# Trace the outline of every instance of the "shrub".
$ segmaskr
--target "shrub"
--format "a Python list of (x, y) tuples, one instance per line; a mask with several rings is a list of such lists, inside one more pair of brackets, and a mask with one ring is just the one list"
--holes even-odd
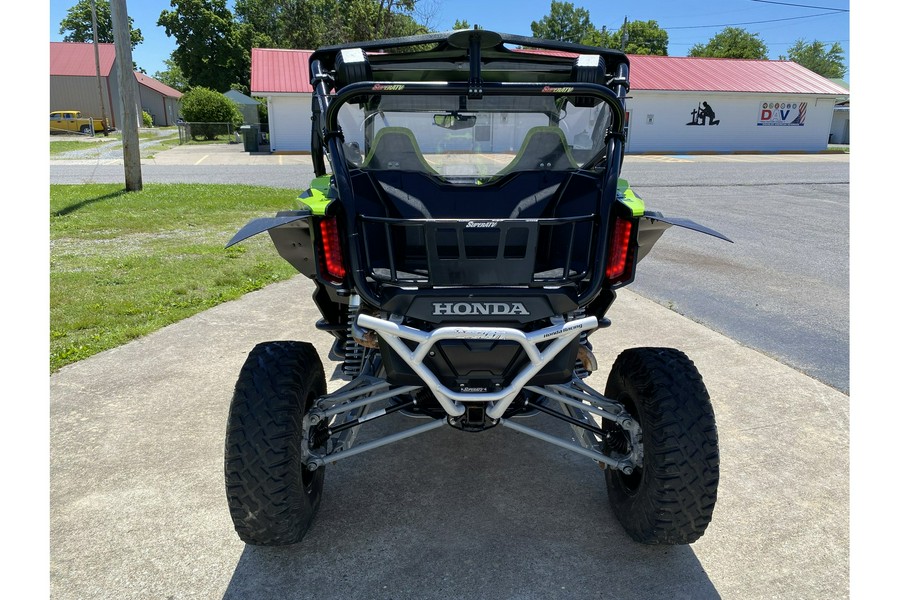
[(184, 94), (181, 99), (181, 112), (185, 121), (191, 124), (191, 134), (194, 139), (201, 138), (212, 140), (218, 135), (229, 134), (227, 124), (236, 127), (243, 123), (242, 114), (235, 103), (221, 93), (202, 87), (195, 87)]
[(152, 116), (146, 111), (142, 111), (142, 117), (143, 127), (148, 128), (153, 127), (153, 123)]

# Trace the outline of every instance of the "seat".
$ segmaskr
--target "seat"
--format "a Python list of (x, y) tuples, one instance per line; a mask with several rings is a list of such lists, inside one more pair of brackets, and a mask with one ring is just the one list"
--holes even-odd
[(578, 164), (575, 160), (567, 143), (563, 132), (559, 127), (551, 126), (539, 126), (530, 129), (526, 134), (519, 151), (510, 164), (499, 171), (496, 175), (505, 175), (511, 172), (529, 170), (548, 170), (559, 171), (578, 168)]
[(424, 159), (412, 131), (402, 127), (384, 127), (377, 132), (371, 147), (361, 167), (362, 169), (408, 171), (424, 173), (434, 175), (439, 175)]

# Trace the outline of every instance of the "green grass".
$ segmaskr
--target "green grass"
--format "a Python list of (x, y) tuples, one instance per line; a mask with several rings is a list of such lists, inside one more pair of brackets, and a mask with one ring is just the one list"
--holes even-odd
[(108, 142), (98, 141), (50, 141), (50, 156), (71, 151), (76, 151), (99, 149), (101, 145), (105, 148)]
[(226, 301), (295, 275), (296, 271), (278, 255), (267, 236), (255, 237), (227, 250), (223, 246), (239, 228), (252, 219), (291, 207), (297, 191), (244, 186), (179, 184), (175, 185), (145, 185), (142, 192), (127, 193), (118, 185), (50, 185), (50, 371), (127, 342)]
[[(121, 150), (122, 142), (122, 132), (113, 132), (108, 137), (98, 134), (93, 138), (87, 138), (82, 141), (69, 140), (55, 141), (50, 141), (50, 154), (51, 158), (70, 151), (79, 151), (83, 153), (79, 158), (86, 159), (98, 158), (103, 153), (115, 150)], [(142, 158), (153, 158), (156, 153), (173, 148), (179, 145), (178, 128), (165, 128), (155, 131), (141, 131), (138, 138), (142, 141), (157, 141), (158, 143), (142, 151)]]

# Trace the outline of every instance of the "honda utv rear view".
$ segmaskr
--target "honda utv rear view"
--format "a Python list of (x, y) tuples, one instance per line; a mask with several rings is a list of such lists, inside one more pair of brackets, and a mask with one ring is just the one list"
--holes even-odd
[[(675, 225), (728, 239), (698, 224), (649, 211), (620, 176), (624, 150), (629, 62), (621, 52), (475, 29), (322, 48), (309, 58), (313, 93), (312, 158), (316, 176), (294, 209), (248, 223), (228, 245), (267, 230), (279, 254), (316, 285), (313, 300), (322, 317), (314, 326), (334, 337), (331, 355), (339, 357), (346, 385), (330, 394), (317, 349), (303, 341), (267, 341), (252, 349), (236, 382), (228, 423), (225, 454), (226, 494), (235, 527), (242, 541), (258, 545), (292, 544), (302, 540), (321, 502), (326, 465), (417, 435), (448, 426), (464, 434), (502, 426), (594, 460), (604, 470), (611, 510), (635, 541), (652, 544), (686, 544), (698, 539), (710, 523), (716, 499), (719, 465), (716, 424), (708, 393), (694, 364), (678, 349), (645, 347), (624, 350), (614, 362), (603, 394), (585, 383), (598, 364), (592, 352), (618, 288), (633, 281), (636, 266), (668, 227)], [(358, 431), (372, 420), (411, 417), (414, 426), (358, 444)], [(545, 433), (521, 418), (539, 413), (571, 425), (570, 439)]]

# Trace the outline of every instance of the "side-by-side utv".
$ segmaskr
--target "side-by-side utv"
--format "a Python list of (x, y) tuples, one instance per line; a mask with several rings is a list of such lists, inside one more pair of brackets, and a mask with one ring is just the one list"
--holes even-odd
[[(339, 357), (346, 385), (330, 394), (317, 349), (302, 340), (259, 343), (250, 353), (236, 383), (226, 434), (225, 471), (227, 497), (236, 531), (250, 545), (283, 545), (301, 541), (321, 502), (326, 465), (441, 427), (477, 433), (499, 425), (593, 459), (604, 469), (611, 510), (635, 541), (652, 544), (687, 544), (699, 539), (711, 521), (717, 494), (719, 455), (713, 407), (699, 372), (685, 354), (672, 348), (634, 348), (623, 351), (614, 362), (603, 394), (584, 381), (597, 367), (590, 336), (611, 324), (605, 316), (619, 289), (633, 281), (636, 265), (672, 224), (727, 239), (696, 223), (651, 212), (620, 176), (626, 132), (625, 103), (629, 85), (629, 61), (622, 52), (475, 29), (322, 48), (309, 58), (313, 95), (312, 158), (316, 176), (294, 209), (248, 223), (228, 245), (267, 230), (279, 254), (316, 285), (313, 299), (322, 317), (315, 326), (334, 337), (331, 355)], [(411, 428), (356, 444), (359, 429), (374, 419), (416, 417)], [(571, 424), (574, 437), (566, 439), (539, 430), (522, 418), (539, 413)]]

